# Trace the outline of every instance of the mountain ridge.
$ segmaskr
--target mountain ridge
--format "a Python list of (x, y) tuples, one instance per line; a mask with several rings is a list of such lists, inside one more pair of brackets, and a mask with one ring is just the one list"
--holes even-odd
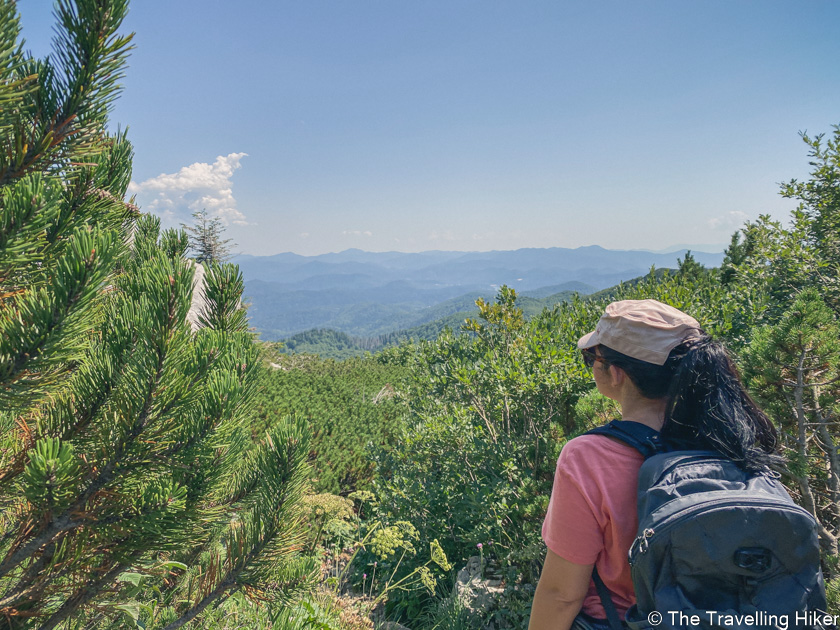
[[(368, 252), (356, 249), (314, 256), (283, 253), (265, 257), (241, 255), (232, 260), (239, 265), (245, 280), (245, 296), (250, 301), (249, 316), (252, 325), (264, 340), (274, 340), (316, 328), (331, 328), (351, 335), (369, 337), (414, 327), (429, 321), (422, 311), (462, 296), (475, 294), (491, 299), (501, 285), (508, 285), (524, 296), (539, 298), (566, 291), (594, 292), (648, 273), (651, 268), (675, 268), (687, 250), (664, 254), (643, 251), (612, 250), (593, 245), (576, 248), (525, 248), (484, 252), (431, 251), (415, 253), (387, 252)], [(709, 267), (721, 264), (724, 254), (691, 253), (698, 262)]]

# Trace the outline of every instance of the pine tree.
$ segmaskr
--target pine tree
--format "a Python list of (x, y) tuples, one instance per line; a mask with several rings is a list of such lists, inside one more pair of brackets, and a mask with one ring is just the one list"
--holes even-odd
[(678, 274), (682, 276), (687, 281), (696, 281), (700, 279), (706, 271), (705, 267), (696, 261), (690, 250), (687, 250), (684, 257), (681, 259), (678, 258)]
[(182, 223), (182, 228), (188, 233), (190, 250), (194, 253), (195, 260), (200, 263), (225, 262), (231, 258), (232, 239), (222, 239), (225, 228), (219, 217), (209, 218), (205, 209), (193, 213), (194, 225), (190, 226)]
[(840, 453), (837, 426), (840, 416), (840, 326), (817, 288), (811, 287), (803, 291), (775, 325), (763, 327), (757, 331), (743, 358), (744, 372), (750, 386), (779, 426), (789, 465), (785, 473), (801, 497), (802, 504), (817, 518), (820, 529), (820, 539), (826, 554), (836, 560), (840, 543)]
[(126, 0), (58, 0), (56, 7), (58, 26), (53, 56), (43, 61), (27, 57), (19, 43), (19, 18), (13, 1), (0, 0), (0, 477), (0, 628), (97, 628), (131, 615), (149, 628), (178, 628), (239, 590), (264, 599), (285, 598), (311, 582), (315, 562), (302, 556), (301, 498), (305, 476), (306, 439), (300, 426), (284, 420), (254, 441), (247, 424), (259, 356), (241, 305), (242, 277), (235, 265), (210, 263), (204, 277), (204, 305), (192, 325), (189, 319), (196, 266), (184, 257), (189, 243), (185, 232), (160, 231), (160, 222), (124, 199), (130, 177), (132, 150), (124, 134), (105, 134), (106, 115), (116, 95), (131, 37), (117, 33), (128, 6)]

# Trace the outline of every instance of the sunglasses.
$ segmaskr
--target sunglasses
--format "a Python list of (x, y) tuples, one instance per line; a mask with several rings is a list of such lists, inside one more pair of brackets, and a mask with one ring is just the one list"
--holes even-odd
[(589, 369), (593, 368), (594, 364), (598, 361), (602, 361), (605, 365), (609, 365), (609, 363), (604, 357), (598, 356), (592, 348), (589, 348), (581, 350), (585, 366)]

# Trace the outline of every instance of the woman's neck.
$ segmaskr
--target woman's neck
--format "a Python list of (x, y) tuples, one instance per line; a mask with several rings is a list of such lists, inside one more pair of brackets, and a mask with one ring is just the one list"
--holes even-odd
[(621, 408), (623, 420), (637, 422), (648, 426), (658, 431), (662, 428), (664, 421), (666, 407), (667, 403), (667, 399), (649, 399), (638, 396), (628, 396), (618, 401)]

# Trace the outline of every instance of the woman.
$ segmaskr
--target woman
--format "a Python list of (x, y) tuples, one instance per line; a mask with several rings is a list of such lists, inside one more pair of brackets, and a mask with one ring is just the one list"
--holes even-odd
[[(674, 308), (653, 300), (626, 300), (609, 304), (595, 331), (578, 340), (587, 366), (592, 369), (597, 391), (619, 403), (622, 420), (640, 423), (659, 431), (663, 440), (686, 449), (716, 450), (748, 470), (759, 470), (781, 460), (775, 453), (777, 438), (774, 426), (746, 393), (724, 348), (703, 332), (695, 319)], [(627, 556), (637, 530), (636, 503), (637, 475), (644, 458), (633, 447), (601, 435), (583, 435), (569, 441), (562, 450), (557, 466), (551, 499), (542, 532), (548, 551), (533, 603), (529, 630), (568, 630), (578, 616), (596, 629), (610, 629), (591, 575), (596, 567), (621, 618), (635, 601)]]

